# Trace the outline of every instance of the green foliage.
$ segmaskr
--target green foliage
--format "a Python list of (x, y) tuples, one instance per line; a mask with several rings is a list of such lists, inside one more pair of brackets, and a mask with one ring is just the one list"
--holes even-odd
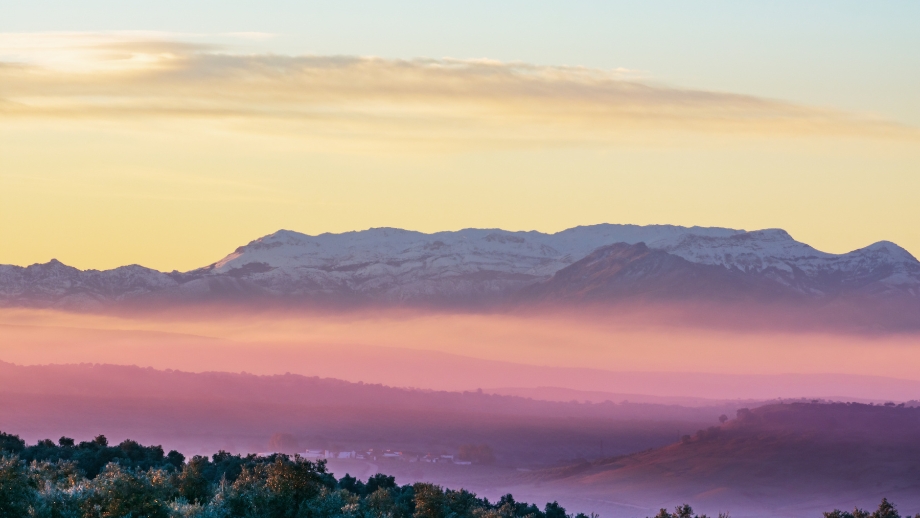
[(315, 463), (296, 457), (292, 460), (285, 456), (274, 456), (271, 462), (257, 464), (251, 468), (246, 467), (233, 483), (225, 498), (227, 508), (232, 517), (254, 517), (259, 516), (283, 518), (295, 518), (302, 515), (301, 508), (306, 508), (305, 503), (318, 497), (329, 485), (324, 463)]
[[(825, 518), (901, 518), (895, 506), (886, 499), (888, 498), (883, 498), (875, 512), (869, 512), (857, 507), (851, 512), (842, 511), (838, 509), (828, 512), (823, 513)], [(920, 514), (916, 514), (914, 518), (920, 518)]]
[(443, 490), (438, 486), (426, 483), (418, 483), (413, 486), (415, 497), (415, 510), (413, 514), (413, 518), (443, 518), (448, 512), (447, 500)]
[(34, 485), (19, 459), (15, 457), (1, 457), (0, 462), (0, 518), (19, 518), (27, 515), (32, 508), (37, 496)]
[[(667, 509), (662, 508), (654, 518), (708, 518), (706, 514), (700, 515), (695, 515), (691, 506), (687, 504), (684, 504), (676, 507), (673, 513), (669, 513)], [(719, 513), (718, 518), (730, 518), (729, 513)]]
[(143, 446), (134, 441), (127, 440), (116, 446), (110, 446), (106, 437), (101, 434), (92, 440), (75, 444), (74, 440), (63, 436), (56, 444), (49, 439), (39, 441), (33, 446), (28, 446), (17, 436), (0, 433), (0, 453), (14, 454), (28, 463), (35, 461), (46, 462), (71, 461), (88, 477), (93, 479), (109, 463), (116, 462), (122, 466), (142, 470), (156, 469), (173, 470), (180, 469), (186, 459), (178, 452), (172, 451), (166, 456), (161, 446)]
[(167, 503), (171, 500), (174, 492), (163, 471), (153, 470), (143, 472), (122, 468), (117, 462), (106, 466), (87, 489), (80, 505), (84, 518), (120, 518), (128, 516), (135, 518), (169, 518)]
[[(399, 486), (391, 475), (376, 474), (364, 482), (347, 474), (338, 481), (327, 471), (325, 461), (314, 462), (277, 453), (266, 457), (233, 455), (222, 451), (209, 458), (196, 456), (187, 461), (176, 451), (165, 455), (160, 446), (144, 446), (129, 440), (112, 447), (103, 435), (79, 444), (63, 436), (57, 443), (45, 439), (29, 447), (18, 436), (0, 433), (0, 446), (5, 452), (0, 458), (0, 518), (598, 518), (596, 514), (570, 516), (558, 502), (547, 503), (542, 511), (535, 505), (517, 501), (509, 493), (494, 504), (465, 490), (452, 490), (428, 483)], [(824, 518), (901, 518), (895, 506), (884, 498), (875, 512), (856, 509), (851, 512), (836, 510), (824, 513)], [(672, 512), (662, 508), (655, 518), (706, 518), (684, 503)], [(721, 512), (718, 518), (730, 518)]]
[(887, 498), (883, 498), (877, 510), (873, 514), (872, 512), (871, 518), (901, 518), (897, 511), (893, 504), (888, 502)]
[(143, 446), (129, 439), (113, 447), (103, 435), (79, 444), (64, 436), (56, 443), (46, 438), (29, 447), (17, 436), (0, 433), (0, 443), (7, 454), (0, 464), (0, 518), (526, 518), (571, 518), (557, 502), (546, 504), (545, 513), (532, 504), (517, 502), (509, 493), (494, 504), (467, 491), (446, 489), (432, 484), (397, 485), (394, 477), (378, 473), (363, 482), (347, 474), (338, 481), (327, 471), (325, 461), (316, 462), (280, 454), (263, 457), (234, 455), (221, 451), (209, 458), (196, 456), (187, 461), (178, 451), (165, 454), (160, 446)]
[(207, 458), (198, 456), (194, 456), (187, 464), (183, 466), (181, 472), (176, 475), (174, 482), (178, 494), (188, 502), (195, 504), (205, 504), (211, 499), (212, 495), (211, 481), (209, 481), (204, 472), (208, 462)]
[(0, 432), (0, 454), (6, 453), (7, 454), (20, 454), (25, 447), (25, 441), (18, 436)]

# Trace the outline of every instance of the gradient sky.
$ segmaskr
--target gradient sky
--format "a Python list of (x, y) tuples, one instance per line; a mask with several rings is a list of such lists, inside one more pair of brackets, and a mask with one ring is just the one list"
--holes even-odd
[(785, 228), (795, 237), (829, 252), (844, 252), (887, 238), (920, 256), (920, 93), (920, 4), (913, 2), (479, 2), (79, 1), (8, 2), (0, 12), (0, 263), (29, 264), (55, 258), (82, 268), (106, 268), (134, 262), (165, 270), (194, 268), (215, 261), (238, 246), (281, 227), (311, 233), (391, 226), (429, 231), (481, 226), (550, 231), (598, 222)]

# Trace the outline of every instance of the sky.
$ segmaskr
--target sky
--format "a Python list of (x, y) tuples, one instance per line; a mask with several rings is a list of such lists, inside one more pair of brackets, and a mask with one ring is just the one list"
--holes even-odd
[(216, 261), (240, 245), (282, 228), (314, 234), (387, 226), (429, 231), (477, 227), (551, 231), (592, 223), (679, 224), (754, 229), (780, 227), (821, 250), (840, 253), (890, 239), (920, 256), (920, 94), (920, 4), (913, 2), (504, 2), (82, 1), (42, 0), (0, 3), (0, 264), (25, 265), (54, 258), (83, 269), (139, 264), (163, 270), (187, 270)]

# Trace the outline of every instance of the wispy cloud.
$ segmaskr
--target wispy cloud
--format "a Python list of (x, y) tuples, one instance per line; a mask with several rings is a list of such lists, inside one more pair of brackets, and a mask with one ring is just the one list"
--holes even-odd
[(65, 34), (0, 34), (0, 113), (5, 117), (45, 118), (52, 117), (111, 119), (165, 118), (196, 118), (225, 120), (248, 130), (296, 134), (319, 131), (354, 138), (400, 138), (504, 140), (574, 143), (610, 142), (640, 134), (651, 136), (664, 133), (778, 135), (846, 135), (917, 138), (917, 130), (886, 121), (750, 96), (661, 86), (636, 79), (628, 71), (548, 66), (480, 60), (436, 59), (392, 60), (372, 57), (255, 55), (232, 54), (212, 46), (175, 40), (161, 33)]

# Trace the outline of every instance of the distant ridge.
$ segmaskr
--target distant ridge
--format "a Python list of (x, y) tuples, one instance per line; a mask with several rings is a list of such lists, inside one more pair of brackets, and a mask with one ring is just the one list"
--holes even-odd
[(313, 236), (282, 230), (253, 241), (210, 265), (183, 273), (165, 273), (135, 265), (104, 271), (81, 271), (54, 260), (25, 267), (0, 265), (0, 305), (92, 309), (123, 303), (241, 302), (270, 299), (286, 304), (335, 301), (345, 304), (429, 305), (474, 307), (554, 301), (565, 304), (668, 300), (836, 303), (842, 300), (859, 306), (882, 307), (882, 313), (899, 315), (897, 327), (920, 328), (920, 262), (905, 250), (885, 240), (846, 254), (828, 254), (797, 241), (781, 229), (747, 231), (731, 229), (658, 225), (645, 226), (604, 224), (572, 228), (553, 234), (474, 229), (429, 234), (390, 228)]

